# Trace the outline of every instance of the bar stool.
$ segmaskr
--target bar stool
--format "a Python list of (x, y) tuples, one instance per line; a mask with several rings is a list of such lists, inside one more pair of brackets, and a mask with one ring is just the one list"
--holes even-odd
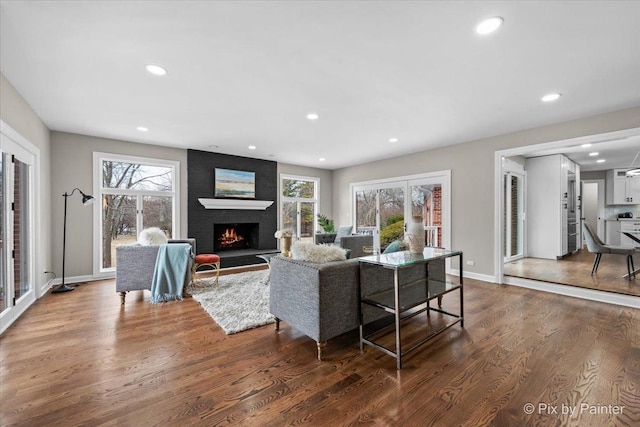
[(216, 271), (215, 285), (217, 285), (219, 280), (220, 264), (220, 257), (215, 254), (200, 254), (195, 256), (194, 262), (191, 271), (191, 279), (195, 284), (195, 276), (197, 269), (204, 266), (208, 266), (214, 268)]

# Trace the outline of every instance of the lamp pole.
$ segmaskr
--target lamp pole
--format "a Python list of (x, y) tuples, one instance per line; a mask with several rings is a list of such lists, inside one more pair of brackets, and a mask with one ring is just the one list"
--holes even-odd
[(74, 194), (76, 190), (80, 192), (83, 197), (82, 201), (84, 205), (88, 205), (92, 204), (94, 200), (93, 196), (87, 195), (77, 188), (74, 188), (72, 192), (69, 195), (66, 191), (63, 195), (64, 199), (64, 216), (63, 233), (62, 276), (62, 283), (57, 287), (52, 290), (52, 293), (59, 293), (66, 292), (74, 290), (74, 287), (65, 284), (66, 240), (67, 212), (67, 201), (68, 197)]

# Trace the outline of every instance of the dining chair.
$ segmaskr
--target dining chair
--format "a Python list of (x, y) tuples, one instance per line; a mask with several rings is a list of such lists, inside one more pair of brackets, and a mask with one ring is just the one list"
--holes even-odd
[(626, 256), (628, 274), (624, 276), (631, 280), (632, 275), (635, 279), (635, 269), (633, 259), (633, 254), (637, 251), (632, 247), (607, 245), (601, 240), (588, 222), (583, 222), (583, 231), (588, 251), (595, 254), (594, 264), (593, 265), (591, 275), (593, 276), (597, 271), (603, 253), (604, 254), (622, 255)]

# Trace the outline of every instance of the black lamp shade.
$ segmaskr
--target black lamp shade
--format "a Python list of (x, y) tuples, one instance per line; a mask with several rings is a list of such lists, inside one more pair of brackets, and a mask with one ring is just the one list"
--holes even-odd
[(84, 195), (83, 193), (82, 201), (83, 205), (91, 205), (94, 201), (94, 197), (90, 195)]

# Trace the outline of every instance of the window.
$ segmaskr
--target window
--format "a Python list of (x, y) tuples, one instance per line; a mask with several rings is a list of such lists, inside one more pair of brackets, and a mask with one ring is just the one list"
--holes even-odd
[(281, 175), (281, 218), (280, 223), (282, 229), (287, 229), (292, 231), (295, 239), (300, 240), (313, 242), (314, 238), (318, 208), (319, 178), (307, 177)]
[(95, 267), (95, 274), (113, 271), (116, 267), (116, 250), (118, 246), (131, 244), (137, 240), (139, 234), (144, 228), (157, 227), (164, 231), (168, 238), (172, 238), (178, 234), (176, 228), (179, 223), (177, 194), (179, 171), (179, 162), (99, 153), (94, 153), (94, 192), (100, 203), (96, 204), (97, 234), (94, 241)]

